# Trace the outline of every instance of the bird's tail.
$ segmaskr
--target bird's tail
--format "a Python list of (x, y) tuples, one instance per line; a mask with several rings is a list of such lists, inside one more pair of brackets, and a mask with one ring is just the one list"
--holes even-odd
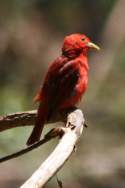
[(43, 103), (40, 103), (40, 105), (38, 109), (36, 122), (32, 132), (29, 138), (30, 139), (28, 139), (26, 144), (29, 145), (31, 145), (40, 140), (40, 136), (41, 136), (45, 121), (46, 121), (48, 114), (48, 110), (47, 105), (43, 105)]

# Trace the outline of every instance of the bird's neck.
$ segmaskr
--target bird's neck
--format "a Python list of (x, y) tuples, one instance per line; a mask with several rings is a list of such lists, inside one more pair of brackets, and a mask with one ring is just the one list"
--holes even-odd
[(80, 55), (81, 51), (78, 49), (73, 50), (75, 49), (73, 49), (68, 50), (62, 51), (62, 55), (63, 55), (69, 59), (74, 59), (78, 57)]
[(82, 53), (77, 57), (80, 58), (83, 62), (88, 63), (88, 54), (86, 53)]
[(86, 70), (87, 72), (89, 69), (88, 60), (88, 56), (87, 52), (83, 52), (78, 55), (74, 54), (70, 55), (72, 56), (67, 56), (63, 54), (62, 57), (64, 60), (66, 57), (66, 62), (71, 60), (75, 60), (79, 62), (79, 64), (81, 67), (82, 68)]
[(78, 58), (82, 59), (82, 62), (83, 60), (86, 64), (88, 61), (87, 54), (88, 56), (87, 51), (80, 51), (74, 50), (70, 50), (68, 51), (64, 51), (63, 50), (62, 55), (66, 57), (70, 60), (70, 59), (74, 59)]
[(80, 63), (81, 67), (85, 68), (88, 72), (89, 68), (88, 61), (88, 55), (85, 53), (81, 53), (78, 58), (78, 59)]

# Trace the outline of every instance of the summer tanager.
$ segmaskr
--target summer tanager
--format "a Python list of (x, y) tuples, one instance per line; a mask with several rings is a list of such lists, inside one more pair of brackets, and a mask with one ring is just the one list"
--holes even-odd
[(90, 41), (90, 39), (83, 34), (72, 34), (70, 35), (65, 37), (62, 48), (62, 53), (50, 66), (44, 80), (43, 85), (39, 93), (36, 95), (35, 100), (40, 102), (39, 108), (38, 109), (36, 122), (33, 130), (27, 142), (27, 145), (30, 145), (40, 140), (40, 138), (44, 125), (45, 121), (50, 117), (53, 112), (56, 111), (64, 110), (71, 107), (76, 105), (80, 100), (86, 89), (88, 84), (88, 68), (89, 70), (88, 61), (88, 53), (89, 49), (94, 48), (98, 50), (99, 50), (99, 47)]

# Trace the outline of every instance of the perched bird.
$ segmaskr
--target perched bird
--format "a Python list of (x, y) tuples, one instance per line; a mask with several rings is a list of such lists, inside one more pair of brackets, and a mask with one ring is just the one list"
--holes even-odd
[(80, 100), (82, 96), (86, 90), (88, 83), (88, 72), (89, 68), (88, 63), (88, 53), (89, 49), (94, 48), (98, 50), (100, 49), (98, 46), (91, 42), (89, 38), (83, 34), (72, 34), (65, 37), (64, 40), (62, 48), (62, 53), (50, 66), (44, 80), (43, 85), (39, 93), (36, 95), (35, 100), (40, 102), (38, 109), (36, 122), (32, 132), (27, 142), (27, 145), (31, 145), (36, 142), (40, 140), (40, 138), (44, 125), (45, 121), (50, 117), (51, 118), (52, 113), (55, 111), (65, 110), (66, 109), (76, 105)]

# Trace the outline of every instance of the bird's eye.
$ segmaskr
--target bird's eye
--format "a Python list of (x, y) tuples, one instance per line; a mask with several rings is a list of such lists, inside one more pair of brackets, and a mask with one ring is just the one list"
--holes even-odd
[(82, 41), (85, 41), (86, 38), (82, 38)]

